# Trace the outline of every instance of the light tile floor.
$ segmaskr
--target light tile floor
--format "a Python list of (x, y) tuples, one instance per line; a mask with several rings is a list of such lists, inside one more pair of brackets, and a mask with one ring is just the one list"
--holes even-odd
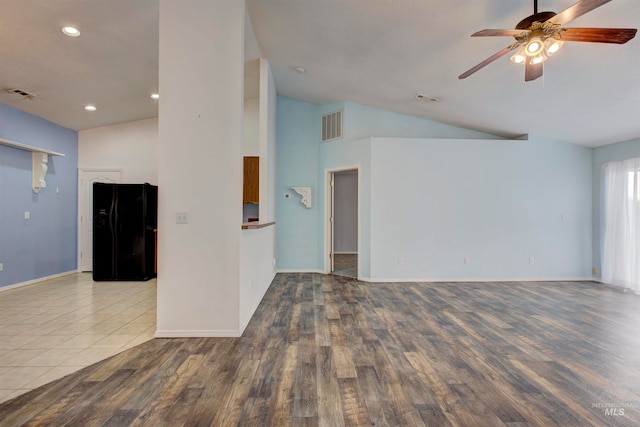
[(94, 282), (90, 273), (77, 273), (27, 286), (0, 292), (0, 403), (151, 339), (156, 329), (156, 279), (145, 282)]

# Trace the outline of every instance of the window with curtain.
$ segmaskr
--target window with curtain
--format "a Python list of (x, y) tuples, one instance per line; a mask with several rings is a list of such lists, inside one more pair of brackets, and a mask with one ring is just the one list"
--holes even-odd
[(602, 268), (602, 278), (603, 282), (631, 289), (636, 292), (640, 292), (640, 157), (616, 162), (610, 162), (602, 165), (602, 246), (601, 250)]

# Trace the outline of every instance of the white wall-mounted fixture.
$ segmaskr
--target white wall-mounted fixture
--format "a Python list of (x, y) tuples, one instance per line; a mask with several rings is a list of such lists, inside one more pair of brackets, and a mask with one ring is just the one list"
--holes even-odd
[(35, 193), (39, 193), (41, 188), (46, 188), (46, 183), (45, 179), (46, 173), (48, 169), (48, 154), (41, 152), (32, 152), (32, 188)]
[(65, 154), (38, 147), (24, 144), (0, 138), (0, 144), (32, 152), (32, 188), (35, 193), (39, 193), (40, 189), (46, 187), (45, 175), (48, 169), (48, 155), (65, 157)]
[(305, 205), (307, 208), (311, 208), (312, 205), (311, 200), (311, 187), (300, 187), (292, 186), (290, 188), (300, 195), (301, 197), (302, 195), (301, 203)]

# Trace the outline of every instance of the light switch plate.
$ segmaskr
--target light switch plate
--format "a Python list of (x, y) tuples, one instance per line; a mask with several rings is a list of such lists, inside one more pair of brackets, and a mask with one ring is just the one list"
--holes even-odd
[(186, 212), (177, 212), (176, 215), (176, 224), (188, 224), (189, 222), (189, 214)]

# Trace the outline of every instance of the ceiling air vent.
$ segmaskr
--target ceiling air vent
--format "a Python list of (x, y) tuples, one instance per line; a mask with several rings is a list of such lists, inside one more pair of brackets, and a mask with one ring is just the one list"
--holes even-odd
[(343, 110), (339, 110), (322, 116), (322, 142), (325, 142), (342, 138), (343, 130), (342, 132), (343, 122)]
[(20, 98), (32, 99), (35, 98), (35, 95), (29, 93), (21, 89), (15, 88), (13, 89), (8, 89), (7, 92), (16, 96)]

